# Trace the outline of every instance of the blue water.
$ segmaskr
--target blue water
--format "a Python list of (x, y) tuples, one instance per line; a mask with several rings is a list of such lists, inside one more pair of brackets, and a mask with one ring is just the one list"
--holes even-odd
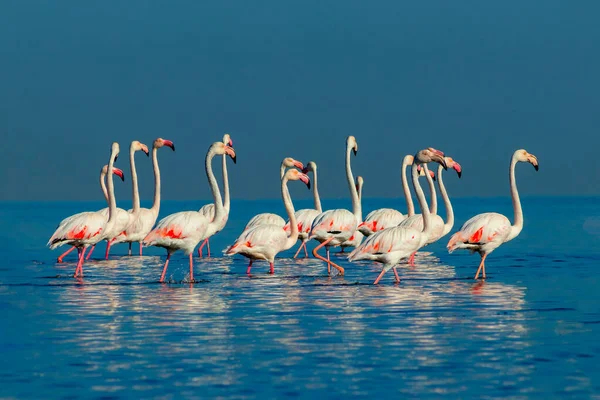
[[(2, 319), (0, 333), (0, 398), (226, 398), (323, 397), (434, 397), (446, 394), (455, 397), (593, 397), (600, 394), (600, 198), (524, 198), (525, 227), (521, 235), (489, 256), (487, 265), (488, 281), (472, 281), (480, 258), (459, 252), (449, 255), (444, 249), (447, 239), (426, 248), (417, 258), (416, 268), (400, 267), (401, 284), (394, 284), (391, 271), (378, 287), (371, 285), (381, 268), (369, 262), (350, 264), (342, 257), (336, 258), (346, 269), (346, 276), (327, 277), (325, 265), (312, 259), (295, 261), (288, 258), (294, 249), (279, 256), (274, 277), (267, 274), (268, 265), (255, 262), (252, 278), (245, 275), (246, 259), (221, 257), (220, 251), (237, 236), (245, 222), (258, 211), (284, 212), (279, 202), (233, 202), (229, 225), (211, 241), (214, 258), (196, 261), (196, 284), (185, 283), (189, 268), (183, 253), (176, 253), (169, 267), (170, 284), (158, 284), (165, 251), (151, 248), (144, 257), (126, 257), (127, 245), (115, 245), (110, 261), (101, 260), (104, 244), (85, 267), (84, 282), (73, 280), (74, 254), (63, 264), (54, 263), (59, 251), (49, 251), (44, 245), (60, 219), (75, 212), (101, 208), (103, 203), (0, 203), (0, 305)], [(512, 217), (510, 199), (455, 199), (457, 227), (475, 213), (496, 210)], [(164, 202), (160, 215), (200, 207), (201, 202)], [(365, 211), (384, 206), (404, 207), (395, 200), (365, 199)], [(348, 201), (329, 200), (322, 205), (326, 208), (348, 206)], [(311, 206), (306, 202), (296, 202), (299, 207)]]

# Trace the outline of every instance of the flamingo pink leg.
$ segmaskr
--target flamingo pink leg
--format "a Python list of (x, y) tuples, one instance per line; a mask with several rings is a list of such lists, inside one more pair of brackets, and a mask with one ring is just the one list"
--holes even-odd
[(249, 275), (250, 275), (251, 271), (252, 263), (253, 265), (253, 260), (250, 260), (249, 264), (248, 265), (246, 273)]
[(331, 273), (331, 268), (330, 263), (331, 265), (330, 255), (330, 251), (329, 247), (326, 247), (327, 263), (328, 271), (328, 275), (332, 274)]
[(115, 239), (108, 241), (107, 240), (107, 244), (105, 254), (105, 259), (107, 259), (107, 261), (109, 257), (109, 253), (111, 245), (114, 240)]
[(142, 256), (143, 254), (143, 250), (142, 252), (143, 246), (141, 241), (139, 244), (139, 255)]
[(75, 249), (76, 247), (72, 246), (74, 247), (72, 247), (58, 257), (57, 260), (58, 263), (62, 263), (63, 262), (63, 258)]
[(210, 245), (208, 237), (206, 240), (207, 250), (207, 257), (210, 258), (211, 256), (210, 249)]
[(410, 256), (409, 261), (408, 259), (408, 264), (411, 266), (415, 266), (414, 261), (416, 252), (413, 252)]
[(90, 260), (89, 259), (91, 256), (95, 248), (95, 244), (94, 246), (93, 244), (86, 258), (86, 260)]
[(159, 281), (161, 283), (165, 282), (164, 281), (164, 279), (167, 269), (171, 255), (170, 252), (167, 256), (167, 257), (163, 270), (161, 277)]
[(293, 258), (297, 258), (298, 255), (302, 249), (305, 244), (306, 243), (302, 242), (298, 249)]
[(82, 248), (84, 249), (80, 250), (79, 258), (75, 273), (73, 277), (83, 277), (83, 264), (86, 248)]
[(189, 254), (190, 272), (190, 281), (191, 283), (195, 283), (194, 277), (193, 274), (193, 254), (191, 253)]
[(270, 262), (270, 269), (269, 273), (272, 274), (274, 274), (274, 266), (273, 262)]
[(308, 258), (309, 257), (307, 249), (306, 241), (304, 242), (303, 243), (303, 244), (305, 256), (304, 258)]
[(378, 284), (381, 278), (382, 278), (386, 271), (385, 269), (382, 269), (382, 271), (377, 278), (374, 283), (374, 285)]
[[(333, 241), (333, 237), (330, 237), (330, 238), (326, 240), (313, 249), (313, 253), (314, 257), (328, 263), (328, 275), (330, 272), (330, 265), (334, 267), (339, 271), (340, 275), (344, 275), (344, 268), (321, 256), (317, 253), (318, 250), (324, 246), (326, 246), (332, 239)], [(329, 248), (327, 246), (327, 252), (329, 258)]]
[(479, 267), (477, 271), (474, 279), (477, 280), (482, 269), (483, 269), (483, 273), (482, 275), (483, 279), (486, 279), (485, 270), (485, 260), (487, 256), (487, 254), (485, 254), (481, 257), (481, 261)]
[(398, 274), (397, 270), (396, 268), (398, 267), (393, 267), (393, 271), (395, 275), (396, 281), (398, 283), (400, 283), (400, 278)]

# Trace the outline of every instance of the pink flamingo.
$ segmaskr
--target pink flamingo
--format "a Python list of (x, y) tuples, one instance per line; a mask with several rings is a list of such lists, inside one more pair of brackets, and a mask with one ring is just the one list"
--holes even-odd
[[(361, 208), (351, 168), (350, 156), (351, 152), (357, 153), (358, 147), (356, 140), (353, 136), (349, 136), (346, 141), (346, 176), (352, 201), (353, 212), (343, 209), (339, 209), (329, 210), (322, 213), (315, 218), (311, 227), (309, 239), (315, 239), (321, 243), (313, 249), (313, 256), (328, 263), (328, 274), (331, 274), (331, 266), (337, 269), (342, 276), (344, 273), (344, 268), (331, 261), (329, 247), (332, 246), (338, 246), (352, 237), (360, 220)], [(318, 254), (318, 250), (325, 246), (326, 247), (327, 259)]]
[(507, 242), (518, 236), (523, 227), (523, 213), (516, 183), (515, 172), (515, 167), (518, 162), (528, 162), (532, 164), (537, 172), (539, 168), (537, 157), (523, 149), (515, 151), (511, 159), (509, 170), (509, 178), (511, 194), (514, 212), (514, 224), (511, 224), (507, 217), (498, 213), (485, 213), (477, 215), (465, 222), (460, 231), (456, 232), (451, 238), (448, 243), (447, 247), (450, 253), (457, 249), (467, 249), (472, 252), (478, 252), (481, 257), (481, 262), (475, 276), (476, 281), (481, 271), (484, 280), (486, 279), (485, 266), (485, 260), (488, 254), (489, 254), (502, 244)]
[[(216, 233), (220, 232), (225, 226), (227, 222), (230, 210), (230, 197), (227, 167), (227, 155), (223, 155), (222, 160), (223, 187), (224, 192), (223, 199), (224, 203), (225, 215)], [(199, 212), (206, 216), (210, 221), (214, 221), (214, 204), (210, 203), (202, 207)], [(210, 257), (210, 249), (209, 238), (206, 238), (198, 248), (198, 256), (202, 259), (202, 250), (205, 245), (207, 246), (207, 257)], [(225, 134), (223, 137), (223, 143), (233, 148), (233, 144), (229, 134)]]
[(291, 231), (288, 233), (283, 227), (273, 224), (262, 224), (243, 231), (233, 244), (224, 251), (225, 255), (241, 254), (250, 259), (246, 274), (250, 274), (253, 260), (265, 260), (269, 262), (270, 266), (270, 274), (274, 274), (274, 259), (277, 254), (290, 248), (296, 243), (298, 236), (298, 227), (291, 198), (287, 186), (288, 180), (300, 180), (306, 184), (310, 190), (310, 181), (307, 175), (295, 169), (290, 169), (284, 175), (281, 181), (281, 188), (284, 205), (290, 221)]
[(133, 217), (133, 221), (125, 231), (114, 239), (113, 244), (124, 242), (129, 243), (129, 255), (132, 255), (132, 243), (139, 242), (139, 255), (141, 256), (143, 252), (141, 242), (152, 229), (157, 219), (160, 208), (160, 193), (161, 189), (160, 172), (157, 157), (157, 150), (162, 147), (166, 146), (175, 151), (175, 147), (172, 141), (160, 138), (153, 142), (152, 158), (154, 175), (154, 198), (152, 208), (140, 208), (140, 200), (138, 186), (137, 174), (135, 166), (134, 155), (136, 151), (143, 151), (148, 155), (148, 150), (145, 145), (137, 141), (132, 142), (130, 148), (130, 159), (133, 193), (133, 208), (128, 211)]
[[(362, 242), (364, 235), (357, 229), (351, 237), (347, 240), (340, 244), (340, 251), (338, 254), (344, 253), (345, 248), (358, 246)], [(361, 207), (359, 213), (354, 213), (357, 216), (359, 223), (362, 219), (362, 192), (364, 183), (364, 179), (360, 176), (357, 176), (356, 179), (356, 184), (355, 184), (358, 196), (358, 202)]]
[(113, 166), (119, 152), (119, 146), (116, 142), (112, 144), (111, 153), (107, 170), (109, 217), (107, 221), (101, 211), (77, 214), (62, 221), (59, 226), (49, 240), (48, 244), (52, 250), (64, 244), (70, 244), (77, 247), (79, 256), (77, 265), (74, 277), (83, 277), (83, 265), (85, 253), (87, 249), (90, 245), (94, 245), (119, 231), (115, 229), (116, 215), (116, 202), (114, 192), (113, 176), (114, 170)]
[[(286, 221), (280, 216), (276, 214), (272, 213), (260, 213), (252, 218), (247, 224), (243, 230), (247, 230), (256, 226), (263, 224), (276, 225), (283, 228), (286, 225)], [(290, 168), (295, 167), (301, 170), (304, 170), (304, 165), (300, 162), (290, 157), (283, 158), (280, 168), (280, 179), (282, 179), (284, 175), (286, 168)]]
[[(295, 212), (295, 216), (298, 227), (298, 238), (302, 242), (294, 256), (295, 259), (303, 248), (305, 253), (305, 258), (309, 256), (306, 247), (306, 243), (308, 240), (308, 235), (314, 218), (322, 212), (322, 208), (320, 198), (318, 191), (318, 182), (317, 165), (314, 161), (310, 161), (302, 172), (307, 175), (309, 171), (313, 173), (313, 180), (312, 185), (314, 205), (315, 208), (311, 209), (302, 209)], [(289, 219), (284, 228), (288, 233), (290, 230), (290, 223)]]
[[(426, 245), (433, 243), (437, 241), (449, 233), (453, 226), (454, 222), (454, 216), (453, 209), (442, 178), (443, 167), (439, 164), (438, 169), (438, 185), (443, 198), (446, 210), (446, 223), (437, 213), (437, 197), (434, 182), (431, 174), (427, 177), (431, 198), (431, 202), (430, 209), (432, 230), (427, 241)], [(415, 214), (402, 221), (398, 226), (413, 227), (422, 231), (424, 229), (423, 224), (423, 218), (422, 214)], [(462, 174), (462, 167), (450, 157), (445, 157), (446, 164), (448, 168), (452, 168), (457, 172), (459, 179)], [(410, 266), (414, 266), (415, 251), (410, 257), (408, 262)]]
[(400, 260), (408, 256), (425, 245), (432, 230), (431, 219), (425, 196), (418, 180), (419, 174), (417, 170), (417, 165), (422, 164), (427, 176), (429, 172), (426, 162), (438, 162), (446, 169), (443, 153), (432, 148), (428, 148), (417, 153), (412, 168), (412, 180), (423, 215), (425, 229), (422, 231), (416, 228), (399, 226), (385, 229), (370, 236), (358, 247), (351, 253), (348, 259), (354, 261), (366, 259), (384, 263), (382, 271), (373, 284), (378, 284), (385, 272), (393, 268), (397, 283), (400, 279), (396, 267)]
[(163, 282), (172, 253), (178, 250), (183, 250), (185, 254), (189, 255), (190, 275), (190, 281), (195, 282), (193, 274), (193, 262), (192, 253), (194, 249), (201, 241), (215, 233), (225, 213), (221, 196), (217, 182), (212, 169), (212, 160), (215, 155), (229, 154), (235, 164), (236, 157), (234, 149), (221, 142), (215, 142), (210, 146), (205, 159), (205, 167), (215, 206), (215, 216), (212, 223), (205, 215), (197, 211), (189, 211), (172, 214), (162, 219), (157, 225), (143, 240), (143, 245), (162, 247), (167, 250), (167, 257), (160, 280)]

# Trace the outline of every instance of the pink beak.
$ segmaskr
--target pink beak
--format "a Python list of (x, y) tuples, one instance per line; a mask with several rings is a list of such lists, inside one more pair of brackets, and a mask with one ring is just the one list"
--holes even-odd
[(455, 162), (454, 163), (452, 167), (457, 173), (459, 178), (461, 177), (462, 173), (462, 168), (459, 163)]
[(164, 145), (169, 147), (172, 148), (173, 151), (175, 151), (175, 147), (173, 142), (170, 140), (168, 140), (164, 139), (163, 141)]
[(114, 174), (121, 178), (122, 181), (124, 181), (124, 175), (122, 170), (118, 168), (114, 167), (113, 166), (112, 172), (113, 170), (113, 174)]
[(304, 166), (302, 162), (294, 160), (294, 166), (299, 169), (299, 170), (304, 171)]
[(225, 146), (225, 150), (226, 154), (228, 154), (232, 159), (234, 163), (238, 163), (236, 161), (236, 155), (235, 151), (232, 147), (228, 146)]
[(310, 181), (309, 177), (305, 174), (301, 173), (299, 175), (299, 179), (307, 185), (308, 189), (310, 189)]
[(432, 152), (441, 157), (444, 157), (444, 153), (443, 152), (431, 147), (429, 147), (428, 150), (432, 151)]

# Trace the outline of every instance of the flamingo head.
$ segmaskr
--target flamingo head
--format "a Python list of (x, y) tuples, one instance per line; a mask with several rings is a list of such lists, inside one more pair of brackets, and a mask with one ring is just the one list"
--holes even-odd
[(515, 153), (517, 160), (517, 161), (524, 162), (528, 162), (533, 165), (536, 171), (540, 170), (539, 169), (539, 166), (538, 161), (536, 156), (530, 153), (523, 149), (519, 150), (518, 149)]
[(158, 138), (154, 141), (153, 146), (155, 148), (160, 148), (164, 146), (170, 147), (173, 151), (175, 151), (175, 147), (173, 142), (170, 140), (165, 139), (161, 138)]
[(284, 166), (287, 168), (290, 168), (295, 167), (301, 170), (304, 170), (304, 166), (302, 162), (298, 161), (293, 158), (289, 157), (287, 157), (283, 159), (282, 164)]
[(237, 160), (235, 150), (230, 146), (222, 142), (216, 142), (211, 145), (211, 149), (214, 149), (216, 155), (227, 155), (232, 159), (235, 164)]
[(306, 166), (302, 171), (305, 175), (306, 174), (309, 172), (313, 172), (313, 173), (317, 171), (317, 166), (315, 162), (313, 161), (309, 161)]
[(412, 166), (412, 165), (414, 161), (414, 156), (412, 155), (406, 155), (403, 160), (403, 165), (404, 167), (408, 166)]
[(454, 169), (457, 173), (458, 177), (461, 178), (462, 174), (462, 168), (460, 164), (452, 159), (451, 157), (445, 157), (446, 162), (448, 167)]
[(436, 162), (443, 166), (446, 171), (448, 167), (446, 161), (444, 157), (444, 153), (431, 147), (420, 151), (415, 155), (414, 159), (417, 164), (421, 164), (433, 162)]
[(310, 189), (310, 181), (309, 177), (305, 174), (296, 169), (289, 169), (284, 176), (284, 179), (291, 180), (300, 180), (306, 184), (309, 189)]
[(116, 162), (120, 151), (120, 147), (118, 143), (117, 142), (113, 142), (111, 148), (111, 155), (114, 155), (114, 159), (113, 162)]
[[(418, 165), (417, 166), (417, 171), (419, 172), (419, 176), (426, 176), (424, 168), (422, 168), (420, 164)], [(433, 181), (434, 180), (435, 182), (436, 178), (435, 173), (431, 170), (429, 170), (429, 174)]]
[(225, 133), (223, 137), (223, 143), (231, 147), (233, 147), (233, 143), (231, 138), (229, 134)]
[[(113, 166), (112, 172), (113, 170), (113, 174), (117, 175), (123, 182), (124, 180), (124, 174), (122, 170), (118, 168), (114, 167)], [(104, 165), (101, 171), (101, 175), (105, 177), (108, 173), (108, 165)]]
[(132, 152), (139, 151), (143, 151), (148, 157), (149, 155), (148, 147), (144, 144), (138, 141), (132, 141), (130, 148)]
[(357, 155), (358, 147), (357, 141), (353, 135), (347, 137), (347, 143), (346, 141), (347, 149), (348, 149), (353, 151), (355, 156)]
[(356, 178), (356, 182), (355, 186), (358, 193), (359, 192), (360, 193), (364, 184), (364, 180), (362, 176), (357, 176)]

